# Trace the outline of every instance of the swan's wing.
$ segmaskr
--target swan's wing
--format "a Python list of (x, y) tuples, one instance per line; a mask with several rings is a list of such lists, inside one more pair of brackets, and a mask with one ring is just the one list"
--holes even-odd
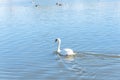
[(71, 52), (72, 52), (70, 49), (66, 48), (64, 50), (63, 48), (60, 52), (60, 53), (62, 56), (66, 56)]
[(68, 48), (65, 48), (64, 51), (69, 52), (73, 52), (73, 50)]
[(75, 54), (72, 49), (66, 48), (65, 47), (64, 51), (66, 55), (75, 55)]

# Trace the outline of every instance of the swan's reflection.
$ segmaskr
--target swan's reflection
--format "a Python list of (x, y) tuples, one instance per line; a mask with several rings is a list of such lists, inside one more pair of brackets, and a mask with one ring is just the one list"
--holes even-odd
[(76, 56), (77, 55), (62, 55), (56, 51), (53, 52), (56, 54), (57, 58), (59, 58), (61, 61), (61, 59), (67, 61), (74, 61)]
[(64, 59), (68, 61), (74, 61), (75, 60), (75, 56), (65, 56), (65, 58)]

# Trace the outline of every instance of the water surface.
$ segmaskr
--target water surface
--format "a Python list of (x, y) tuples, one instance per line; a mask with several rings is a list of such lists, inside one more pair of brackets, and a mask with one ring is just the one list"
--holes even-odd
[[(120, 2), (116, 0), (114, 1), (101, 1), (94, 0), (91, 2), (87, 1), (81, 1), (75, 0), (74, 4), (73, 1), (69, 2), (67, 0), (62, 2), (64, 6), (55, 6), (55, 0), (51, 3), (46, 6), (47, 2), (44, 6), (44, 2), (40, 5), (40, 2), (38, 1), (40, 6), (36, 7), (35, 6), (36, 2), (31, 1), (27, 0), (26, 1), (22, 0), (18, 0), (6, 1), (4, 0), (4, 2), (0, 2), (0, 60), (0, 79), (3, 80), (120, 80), (120, 37), (119, 38), (120, 32)], [(62, 39), (62, 48), (72, 48), (78, 54), (74, 57), (65, 57), (57, 55), (53, 52), (56, 50), (56, 44), (54, 40), (59, 37)]]

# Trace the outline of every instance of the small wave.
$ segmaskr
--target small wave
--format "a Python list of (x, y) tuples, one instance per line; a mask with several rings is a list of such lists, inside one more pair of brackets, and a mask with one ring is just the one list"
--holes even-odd
[(85, 69), (84, 68), (77, 65), (74, 65), (70, 68), (67, 69), (74, 72), (77, 74), (82, 75), (85, 71)]
[(89, 53), (87, 54), (92, 55), (98, 57), (111, 58), (120, 58), (120, 55), (113, 54), (105, 53), (107, 54), (97, 53)]

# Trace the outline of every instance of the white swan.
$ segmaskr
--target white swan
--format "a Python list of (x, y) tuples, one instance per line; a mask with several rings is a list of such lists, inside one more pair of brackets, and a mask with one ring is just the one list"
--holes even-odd
[(72, 49), (66, 48), (61, 50), (60, 48), (61, 44), (61, 40), (62, 39), (58, 38), (54, 40), (56, 41), (55, 42), (59, 43), (58, 44), (57, 51), (60, 55), (65, 55), (67, 56), (71, 55), (75, 55), (75, 54)]

